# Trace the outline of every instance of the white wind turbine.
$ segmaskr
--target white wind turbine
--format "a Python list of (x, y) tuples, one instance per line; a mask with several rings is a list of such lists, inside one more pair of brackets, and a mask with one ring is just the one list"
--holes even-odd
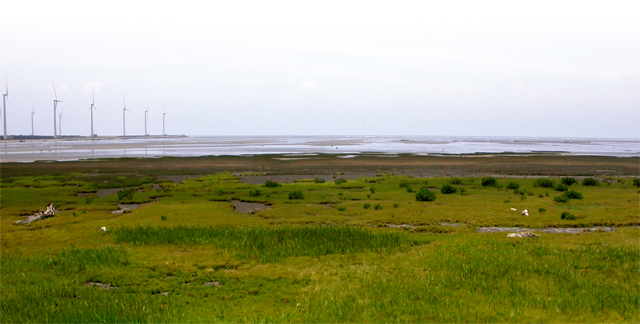
[[(163, 111), (163, 136), (166, 136), (165, 127), (165, 115), (168, 113)], [(163, 109), (164, 111), (164, 107), (163, 105)]]
[(95, 104), (94, 91), (92, 86), (92, 103), (90, 107), (91, 115), (91, 133), (90, 137), (94, 137), (95, 136), (93, 124), (93, 113), (94, 109), (95, 109), (97, 113), (97, 107), (96, 109)]
[(31, 126), (32, 130), (32, 136), (34, 136), (34, 119), (35, 111), (33, 105), (32, 107), (31, 120), (32, 128)]
[(145, 111), (145, 136), (146, 136), (150, 135), (148, 133), (147, 127), (148, 113), (148, 104), (147, 107)]
[(53, 121), (54, 119), (54, 138), (58, 137), (57, 134), (56, 116), (57, 104), (58, 102), (62, 102), (62, 101), (57, 99), (57, 94), (55, 90), (55, 86), (52, 81), (53, 90), (54, 90), (55, 99), (53, 100), (54, 108)]
[(126, 111), (131, 111), (126, 108), (126, 103), (124, 95), (123, 96), (124, 107), (123, 110), (123, 136), (126, 136), (126, 130), (125, 115)]
[(3, 137), (5, 140), (8, 139), (7, 130), (6, 111), (6, 103), (8, 100), (8, 82), (7, 77), (5, 81), (6, 86), (6, 90), (4, 94), (3, 92), (3, 121), (4, 137)]
[(58, 123), (59, 129), (59, 137), (63, 136), (62, 135), (62, 114), (63, 110), (61, 107), (61, 111), (59, 115), (58, 114), (59, 119), (58, 117), (59, 121)]

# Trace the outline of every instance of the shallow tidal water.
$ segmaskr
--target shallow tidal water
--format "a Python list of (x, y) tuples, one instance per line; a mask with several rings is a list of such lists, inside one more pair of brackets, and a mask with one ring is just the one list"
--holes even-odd
[(343, 158), (354, 158), (356, 154), (372, 154), (391, 158), (398, 154), (435, 155), (446, 154), (500, 154), (509, 153), (526, 154), (547, 153), (573, 155), (592, 155), (626, 157), (640, 156), (640, 139), (531, 138), (483, 137), (396, 136), (235, 136), (233, 137), (200, 137), (123, 139), (117, 138), (87, 140), (59, 140), (5, 141), (0, 144), (0, 162), (31, 162), (41, 160), (63, 161), (68, 160), (131, 157), (160, 157), (165, 156), (184, 157), (236, 155), (285, 154), (293, 155), (282, 159), (302, 159), (313, 158), (313, 154), (334, 154)]

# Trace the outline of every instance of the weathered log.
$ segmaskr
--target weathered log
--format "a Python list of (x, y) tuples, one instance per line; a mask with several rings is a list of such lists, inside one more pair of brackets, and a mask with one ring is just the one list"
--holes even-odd
[(14, 225), (23, 224), (28, 224), (35, 221), (55, 216), (55, 209), (51, 203), (49, 205), (48, 203), (46, 210), (41, 210), (33, 215), (29, 216), (23, 220), (17, 221), (13, 223)]

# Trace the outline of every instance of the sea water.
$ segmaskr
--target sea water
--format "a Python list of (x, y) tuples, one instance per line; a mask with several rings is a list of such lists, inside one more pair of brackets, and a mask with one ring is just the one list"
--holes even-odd
[(0, 162), (31, 162), (41, 160), (51, 160), (58, 161), (88, 159), (130, 157), (151, 157), (174, 156), (178, 157), (275, 154), (307, 155), (316, 154), (335, 154), (339, 157), (349, 158), (356, 154), (371, 154), (391, 157), (398, 154), (436, 155), (485, 154), (503, 154), (507, 153), (522, 154), (550, 153), (565, 155), (594, 155), (623, 157), (640, 156), (640, 139), (556, 138), (508, 137), (454, 137), (432, 136), (231, 136), (225, 137), (197, 136), (192, 137), (162, 138), (137, 138), (127, 139), (117, 138), (101, 139), (18, 141), (6, 141), (1, 144)]

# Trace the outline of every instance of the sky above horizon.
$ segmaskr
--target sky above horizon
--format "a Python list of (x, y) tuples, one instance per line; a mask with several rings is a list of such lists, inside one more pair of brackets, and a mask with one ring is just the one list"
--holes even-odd
[(130, 113), (126, 114), (126, 135), (144, 134), (144, 110), (149, 109), (149, 134), (162, 134), (162, 112), (166, 112), (167, 134), (206, 135), (404, 135), (640, 138), (640, 21), (632, 1), (589, 2), (579, 1), (463, 1), (433, 2), (317, 1), (239, 1), (213, 2), (183, 1), (169, 5), (146, 1), (14, 1), (3, 4), (4, 15), (0, 22), (0, 71), (7, 76), (9, 92), (7, 126), (8, 134), (31, 135), (31, 111), (35, 111), (35, 135), (53, 135), (53, 81), (61, 104), (63, 135), (89, 135), (91, 94), (93, 87), (98, 113), (93, 116), (97, 135), (123, 135), (123, 94)]

